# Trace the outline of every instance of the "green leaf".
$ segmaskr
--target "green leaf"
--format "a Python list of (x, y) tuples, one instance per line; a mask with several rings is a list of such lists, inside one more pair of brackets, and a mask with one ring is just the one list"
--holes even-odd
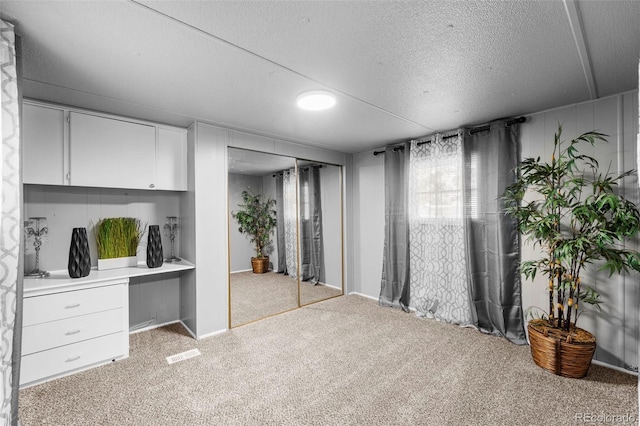
[(580, 292), (578, 297), (580, 301), (599, 307), (602, 302), (600, 299), (600, 295), (593, 288), (589, 287), (584, 287), (584, 290)]

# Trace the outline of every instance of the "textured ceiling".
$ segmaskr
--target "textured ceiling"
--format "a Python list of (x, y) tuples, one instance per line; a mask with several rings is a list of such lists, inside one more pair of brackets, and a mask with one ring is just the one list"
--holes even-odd
[[(640, 39), (640, 1), (418, 1), (414, 2), (324, 1), (119, 1), (115, 2), (1, 1), (0, 17), (16, 24), (23, 41), (24, 95), (28, 97), (185, 126), (197, 120), (345, 152), (361, 152), (393, 142), (503, 117), (520, 115), (636, 89)], [(339, 95), (336, 108), (318, 114), (296, 109), (295, 96), (306, 90), (327, 88)]]

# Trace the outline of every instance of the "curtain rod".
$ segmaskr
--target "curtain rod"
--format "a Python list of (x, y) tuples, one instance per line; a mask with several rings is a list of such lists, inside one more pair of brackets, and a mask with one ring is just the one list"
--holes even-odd
[[(442, 137), (442, 139), (447, 139), (452, 138), (458, 136), (457, 132), (456, 134), (447, 135)], [(419, 146), (426, 143), (430, 143), (431, 141), (430, 139), (425, 141), (417, 142), (418, 147)], [(380, 154), (384, 154), (385, 150), (380, 150), (382, 151), (374, 151), (373, 155), (376, 156)], [(399, 146), (394, 148), (394, 151), (403, 150), (404, 148), (403, 146)]]
[[(526, 117), (522, 116), (521, 117), (514, 119), (509, 120), (506, 122), (506, 126), (508, 127), (514, 124), (522, 123), (526, 122)], [(480, 127), (469, 130), (469, 134), (472, 135), (483, 131), (487, 131), (491, 129), (491, 125), (486, 125), (481, 127)]]
[[(320, 165), (315, 164), (317, 165), (302, 166), (298, 168), (300, 169), (301, 171), (303, 167), (315, 167), (320, 168), (324, 167), (320, 164)], [(284, 170), (283, 172), (279, 172), (275, 174), (272, 175), (272, 177), (276, 177), (278, 175), (283, 175)]]
[[(416, 143), (417, 146), (420, 146), (424, 144), (431, 143), (431, 139), (427, 139), (429, 140), (421, 141)], [(458, 135), (456, 132), (455, 134), (447, 135), (442, 137), (443, 140), (455, 137), (459, 136)]]
[[(526, 122), (526, 117), (522, 116), (521, 117), (514, 119), (509, 120), (504, 124), (508, 127), (514, 124), (522, 123)], [(480, 127), (469, 130), (469, 134), (472, 135), (479, 132), (486, 131), (490, 130), (491, 126), (489, 124), (484, 126)], [(379, 151), (374, 151), (372, 155), (376, 156), (380, 154), (384, 154), (385, 153), (384, 149)], [(446, 139), (451, 138), (457, 136), (457, 134), (453, 134), (451, 135), (443, 136), (442, 139)], [(418, 146), (431, 142), (430, 138), (429, 140), (418, 142), (417, 143)], [(393, 149), (396, 151), (404, 147), (397, 147)]]
[[(397, 146), (399, 147), (394, 147), (393, 150), (395, 152), (399, 151), (404, 150), (404, 146)], [(384, 154), (385, 152), (385, 150), (380, 150), (382, 151), (375, 151), (374, 150), (373, 155), (376, 156), (380, 154)]]

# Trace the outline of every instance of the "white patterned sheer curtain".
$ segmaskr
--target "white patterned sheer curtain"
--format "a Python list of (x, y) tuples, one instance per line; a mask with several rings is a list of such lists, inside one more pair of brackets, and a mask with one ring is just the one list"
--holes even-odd
[(283, 172), (283, 199), (284, 229), (286, 273), (293, 279), (297, 279), (297, 270), (298, 266), (297, 261), (297, 231), (296, 188), (296, 172), (294, 168)]
[(0, 126), (2, 136), (0, 170), (2, 177), (0, 192), (2, 203), (0, 227), (0, 318), (1, 359), (0, 372), (0, 423), (16, 425), (18, 421), (18, 391), (21, 336), (21, 300), (20, 275), (21, 213), (20, 156), (20, 130), (19, 101), (16, 49), (14, 28), (12, 24), (0, 20), (0, 101), (1, 105)]
[(465, 258), (465, 241), (463, 207), (463, 181), (464, 163), (462, 151), (462, 135), (460, 131), (452, 136), (435, 135), (427, 141), (412, 141), (410, 156), (409, 201), (410, 263), (411, 300), (419, 316), (434, 318), (451, 323), (466, 325), (472, 322), (469, 298), (467, 270)]

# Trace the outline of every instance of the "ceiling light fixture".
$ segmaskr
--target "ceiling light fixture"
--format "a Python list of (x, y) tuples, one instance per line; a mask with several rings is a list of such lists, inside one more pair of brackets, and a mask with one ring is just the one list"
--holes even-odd
[(317, 111), (329, 109), (336, 104), (336, 98), (334, 94), (330, 92), (322, 90), (316, 90), (303, 93), (297, 97), (297, 104), (299, 108), (307, 110)]

